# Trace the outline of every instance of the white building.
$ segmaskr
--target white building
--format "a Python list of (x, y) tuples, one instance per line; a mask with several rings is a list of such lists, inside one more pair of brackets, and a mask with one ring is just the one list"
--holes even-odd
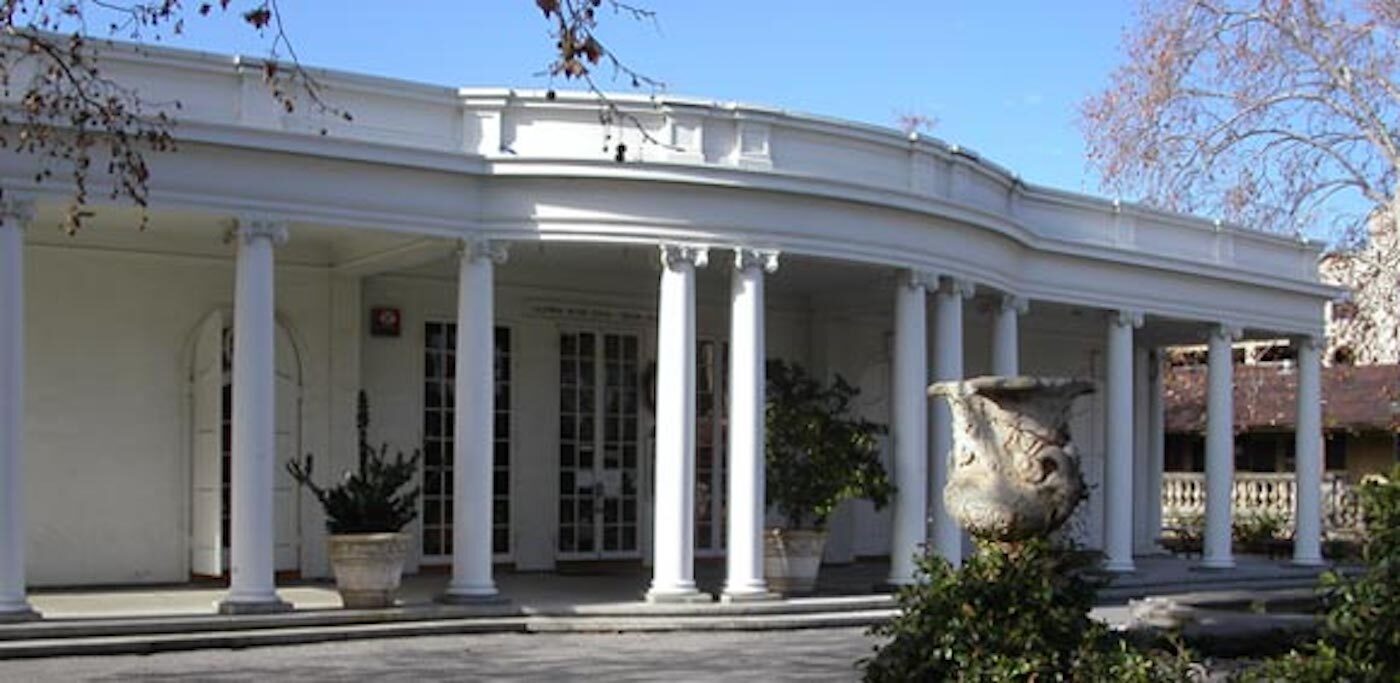
[[(834, 519), (827, 559), (891, 555), (893, 582), (911, 581), (911, 553), (926, 540), (956, 558), (961, 540), (927, 487), (945, 480), (948, 421), (924, 396), (928, 379), (1014, 372), (1093, 377), (1104, 389), (1082, 403), (1073, 426), (1094, 492), (1075, 526), (1086, 544), (1106, 550), (1110, 568), (1126, 571), (1155, 538), (1162, 409), (1152, 350), (1208, 338), (1211, 346), (1210, 521), (1204, 564), (1229, 568), (1230, 340), (1293, 337), (1304, 340), (1300, 478), (1320, 477), (1316, 349), (1332, 289), (1317, 281), (1318, 245), (1029, 185), (965, 149), (880, 128), (754, 107), (682, 99), (620, 100), (655, 142), (630, 125), (602, 127), (592, 97), (497, 90), (441, 88), (340, 73), (321, 75), (327, 97), (356, 116), (352, 124), (308, 109), (285, 114), (265, 92), (257, 62), (169, 49), (115, 50), (106, 71), (156, 101), (181, 100), (178, 153), (153, 155), (151, 228), (138, 232), (133, 209), (104, 206), (76, 238), (55, 229), (67, 195), (53, 183), (34, 184), (34, 158), (0, 153), (3, 221), (0, 225), (0, 612), (24, 612), (27, 586), (176, 582), (233, 568), (229, 610), (258, 610), (275, 603), (274, 572), (326, 576), (323, 518), (314, 500), (294, 488), (281, 463), (309, 452), (323, 478), (355, 464), (355, 393), (367, 390), (373, 411), (372, 441), (426, 449), (412, 567), (451, 565), (454, 597), (492, 597), (493, 565), (545, 571), (564, 559), (631, 558), (652, 566), (654, 599), (688, 597), (695, 557), (729, 552), (729, 593), (762, 590), (757, 513), (761, 492), (752, 427), (761, 417), (761, 358), (780, 356), (859, 383), (866, 415), (892, 424), (887, 456), (901, 493), (884, 512), (852, 504)], [(1303, 525), (1296, 560), (1319, 562), (1317, 528)], [(371, 335), (371, 316), (398, 314), (399, 336)], [(626, 143), (626, 162), (615, 161), (606, 141)], [(1305, 518), (1316, 519), (1317, 499), (1300, 496)]]

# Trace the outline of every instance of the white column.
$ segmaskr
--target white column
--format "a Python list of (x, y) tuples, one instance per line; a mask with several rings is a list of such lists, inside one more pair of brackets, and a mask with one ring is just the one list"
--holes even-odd
[[(931, 476), (930, 501), (932, 544), (937, 553), (955, 567), (961, 565), (962, 549), (962, 532), (956, 521), (945, 511), (943, 493), (949, 479), (953, 446), (951, 412), (945, 400), (928, 401), (930, 420), (929, 455)], [(942, 381), (963, 379), (963, 300), (972, 296), (975, 290), (971, 282), (945, 277), (940, 279), (935, 301), (935, 326), (932, 373), (934, 381)]]
[(483, 239), (471, 239), (459, 244), (454, 431), (453, 484), (453, 544), (452, 577), (441, 601), (451, 603), (483, 603), (502, 602), (492, 576), (492, 544), (494, 423), (494, 266), (505, 262), (507, 254), (504, 244)]
[(695, 268), (707, 264), (707, 250), (702, 247), (663, 244), (661, 248), (662, 273), (660, 283), (657, 342), (656, 442), (653, 539), (653, 580), (646, 599), (653, 602), (696, 601), (708, 600), (708, 596), (698, 593), (693, 577), (693, 515), (695, 416)]
[(1233, 402), (1233, 376), (1232, 343), (1240, 334), (1237, 330), (1227, 325), (1221, 324), (1210, 327), (1208, 347), (1207, 427), (1206, 442), (1206, 520), (1203, 545), (1202, 568), (1225, 569), (1234, 567), (1231, 544), (1232, 518), (1232, 497), (1234, 465)]
[(1297, 340), (1297, 416), (1295, 453), (1296, 519), (1293, 562), (1298, 565), (1315, 566), (1323, 563), (1321, 552), (1321, 492), (1323, 465), (1323, 437), (1321, 425), (1322, 401), (1320, 382), (1320, 341), (1316, 336)]
[(1106, 340), (1105, 419), (1104, 535), (1105, 569), (1112, 572), (1130, 572), (1135, 569), (1132, 556), (1134, 427), (1133, 422), (1133, 330), (1142, 324), (1142, 314), (1118, 310), (1109, 315)]
[(894, 483), (897, 489), (892, 502), (892, 532), (889, 584), (906, 585), (914, 583), (916, 574), (915, 560), (927, 538), (927, 407), (929, 400), (926, 396), (927, 359), (926, 326), (926, 277), (913, 272), (903, 272), (895, 288), (892, 395), (892, 430), (894, 450)]
[(1002, 376), (1015, 376), (1019, 374), (1019, 317), (1028, 311), (1028, 302), (1025, 298), (1009, 294), (1002, 294), (994, 312), (992, 343), (992, 374)]
[(287, 240), (287, 228), (282, 222), (256, 218), (238, 220), (233, 232), (237, 242), (233, 337), (232, 384), (231, 505), (231, 576), (229, 593), (218, 608), (226, 614), (278, 612), (291, 609), (276, 593), (274, 569), (275, 531), (273, 514), (276, 467), (275, 411), (276, 405), (274, 248)]
[(723, 597), (727, 602), (771, 598), (764, 579), (763, 529), (765, 518), (765, 412), (766, 408), (764, 283), (766, 273), (776, 272), (778, 262), (777, 252), (737, 249), (731, 283), (730, 377), (729, 390), (729, 455), (727, 577)]
[(1154, 553), (1162, 549), (1156, 544), (1162, 529), (1162, 496), (1165, 444), (1165, 434), (1164, 367), (1161, 354), (1155, 349), (1149, 351), (1148, 370), (1148, 405), (1147, 426), (1148, 458), (1147, 495), (1149, 499), (1148, 510), (1148, 527), (1151, 538), (1151, 549)]
[(26, 202), (6, 201), (0, 204), (0, 622), (32, 619), (38, 617), (27, 600), (25, 555), (26, 529), (24, 515), (24, 468), (23, 461), (25, 332), (23, 256), (24, 229), (32, 218), (32, 205)]
[(1151, 503), (1149, 495), (1150, 460), (1149, 397), (1150, 383), (1149, 376), (1150, 348), (1137, 344), (1133, 351), (1133, 508), (1133, 555), (1144, 555), (1150, 553), (1156, 534), (1150, 530), (1151, 516), (1149, 510)]

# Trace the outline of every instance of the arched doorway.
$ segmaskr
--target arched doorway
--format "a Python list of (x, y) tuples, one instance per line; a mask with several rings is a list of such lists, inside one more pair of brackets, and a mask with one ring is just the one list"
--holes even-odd
[[(232, 362), (232, 323), (222, 310), (205, 317), (196, 334), (190, 380), (192, 432), (190, 559), (191, 574), (198, 576), (223, 576), (229, 569), (231, 480)], [(288, 330), (279, 322), (275, 339), (277, 461), (274, 483), (275, 571), (295, 574), (300, 568), (300, 519), (297, 488), (284, 466), (300, 453), (302, 371), (298, 351)]]

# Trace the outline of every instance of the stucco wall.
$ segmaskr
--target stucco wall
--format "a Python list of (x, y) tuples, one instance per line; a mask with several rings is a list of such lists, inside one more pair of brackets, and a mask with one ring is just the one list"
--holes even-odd
[[(213, 310), (232, 307), (233, 263), (219, 259), (166, 257), (33, 246), (26, 250), (26, 494), (28, 574), (33, 585), (168, 582), (188, 578), (190, 444), (188, 390), (191, 337), (198, 323)], [(300, 268), (278, 270), (278, 315), (303, 348), (303, 448), (325, 454), (329, 429), (325, 406), (328, 278), (322, 271)], [(315, 535), (319, 522), (303, 533), (303, 552), (315, 555), (321, 544)], [(303, 566), (310, 569), (316, 558), (303, 555)]]

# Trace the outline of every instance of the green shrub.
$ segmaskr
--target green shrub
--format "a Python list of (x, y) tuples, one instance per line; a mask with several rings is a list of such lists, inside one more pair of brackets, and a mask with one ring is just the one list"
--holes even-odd
[(886, 427), (852, 415), (852, 401), (860, 392), (838, 375), (828, 387), (811, 377), (801, 366), (771, 359), (766, 363), (767, 387), (766, 422), (766, 500), (783, 515), (789, 528), (822, 528), (831, 512), (845, 499), (870, 499), (877, 508), (885, 506), (894, 489), (880, 460), (880, 438)]
[(1320, 639), (1307, 648), (1268, 662), (1244, 675), (1245, 680), (1267, 680), (1389, 682), (1400, 680), (1400, 465), (1387, 476), (1363, 482), (1359, 491), (1366, 532), (1362, 553), (1366, 566), (1363, 574), (1349, 579), (1332, 572), (1323, 575), (1322, 586), (1325, 608)]
[(1232, 524), (1232, 537), (1234, 542), (1247, 545), (1261, 545), (1283, 536), (1283, 531), (1287, 521), (1287, 517), (1279, 514), (1266, 512), (1257, 512), (1236, 517)]
[(861, 661), (867, 681), (989, 681), (1022, 680), (1120, 681), (1175, 681), (1188, 679), (1187, 660), (1138, 651), (1089, 616), (1099, 584), (1084, 574), (1093, 563), (1093, 555), (1053, 549), (1043, 538), (1012, 544), (979, 542), (979, 549), (956, 571), (940, 558), (928, 555), (920, 559), (921, 582), (902, 588), (896, 597), (902, 613), (891, 622), (871, 628), (871, 635), (886, 639), (873, 656)]
[(417, 449), (408, 459), (400, 451), (392, 461), (387, 458), (388, 444), (384, 445), (377, 451), (367, 443), (367, 430), (369, 422), (368, 403), (364, 392), (359, 392), (357, 417), (359, 466), (357, 471), (346, 473), (341, 482), (323, 489), (313, 481), (313, 458), (308, 454), (304, 461), (289, 461), (286, 466), (289, 473), (300, 485), (310, 490), (321, 504), (326, 515), (328, 532), (335, 534), (381, 533), (399, 531), (417, 516), (418, 487), (401, 491), (417, 475), (417, 463), (421, 454)]

